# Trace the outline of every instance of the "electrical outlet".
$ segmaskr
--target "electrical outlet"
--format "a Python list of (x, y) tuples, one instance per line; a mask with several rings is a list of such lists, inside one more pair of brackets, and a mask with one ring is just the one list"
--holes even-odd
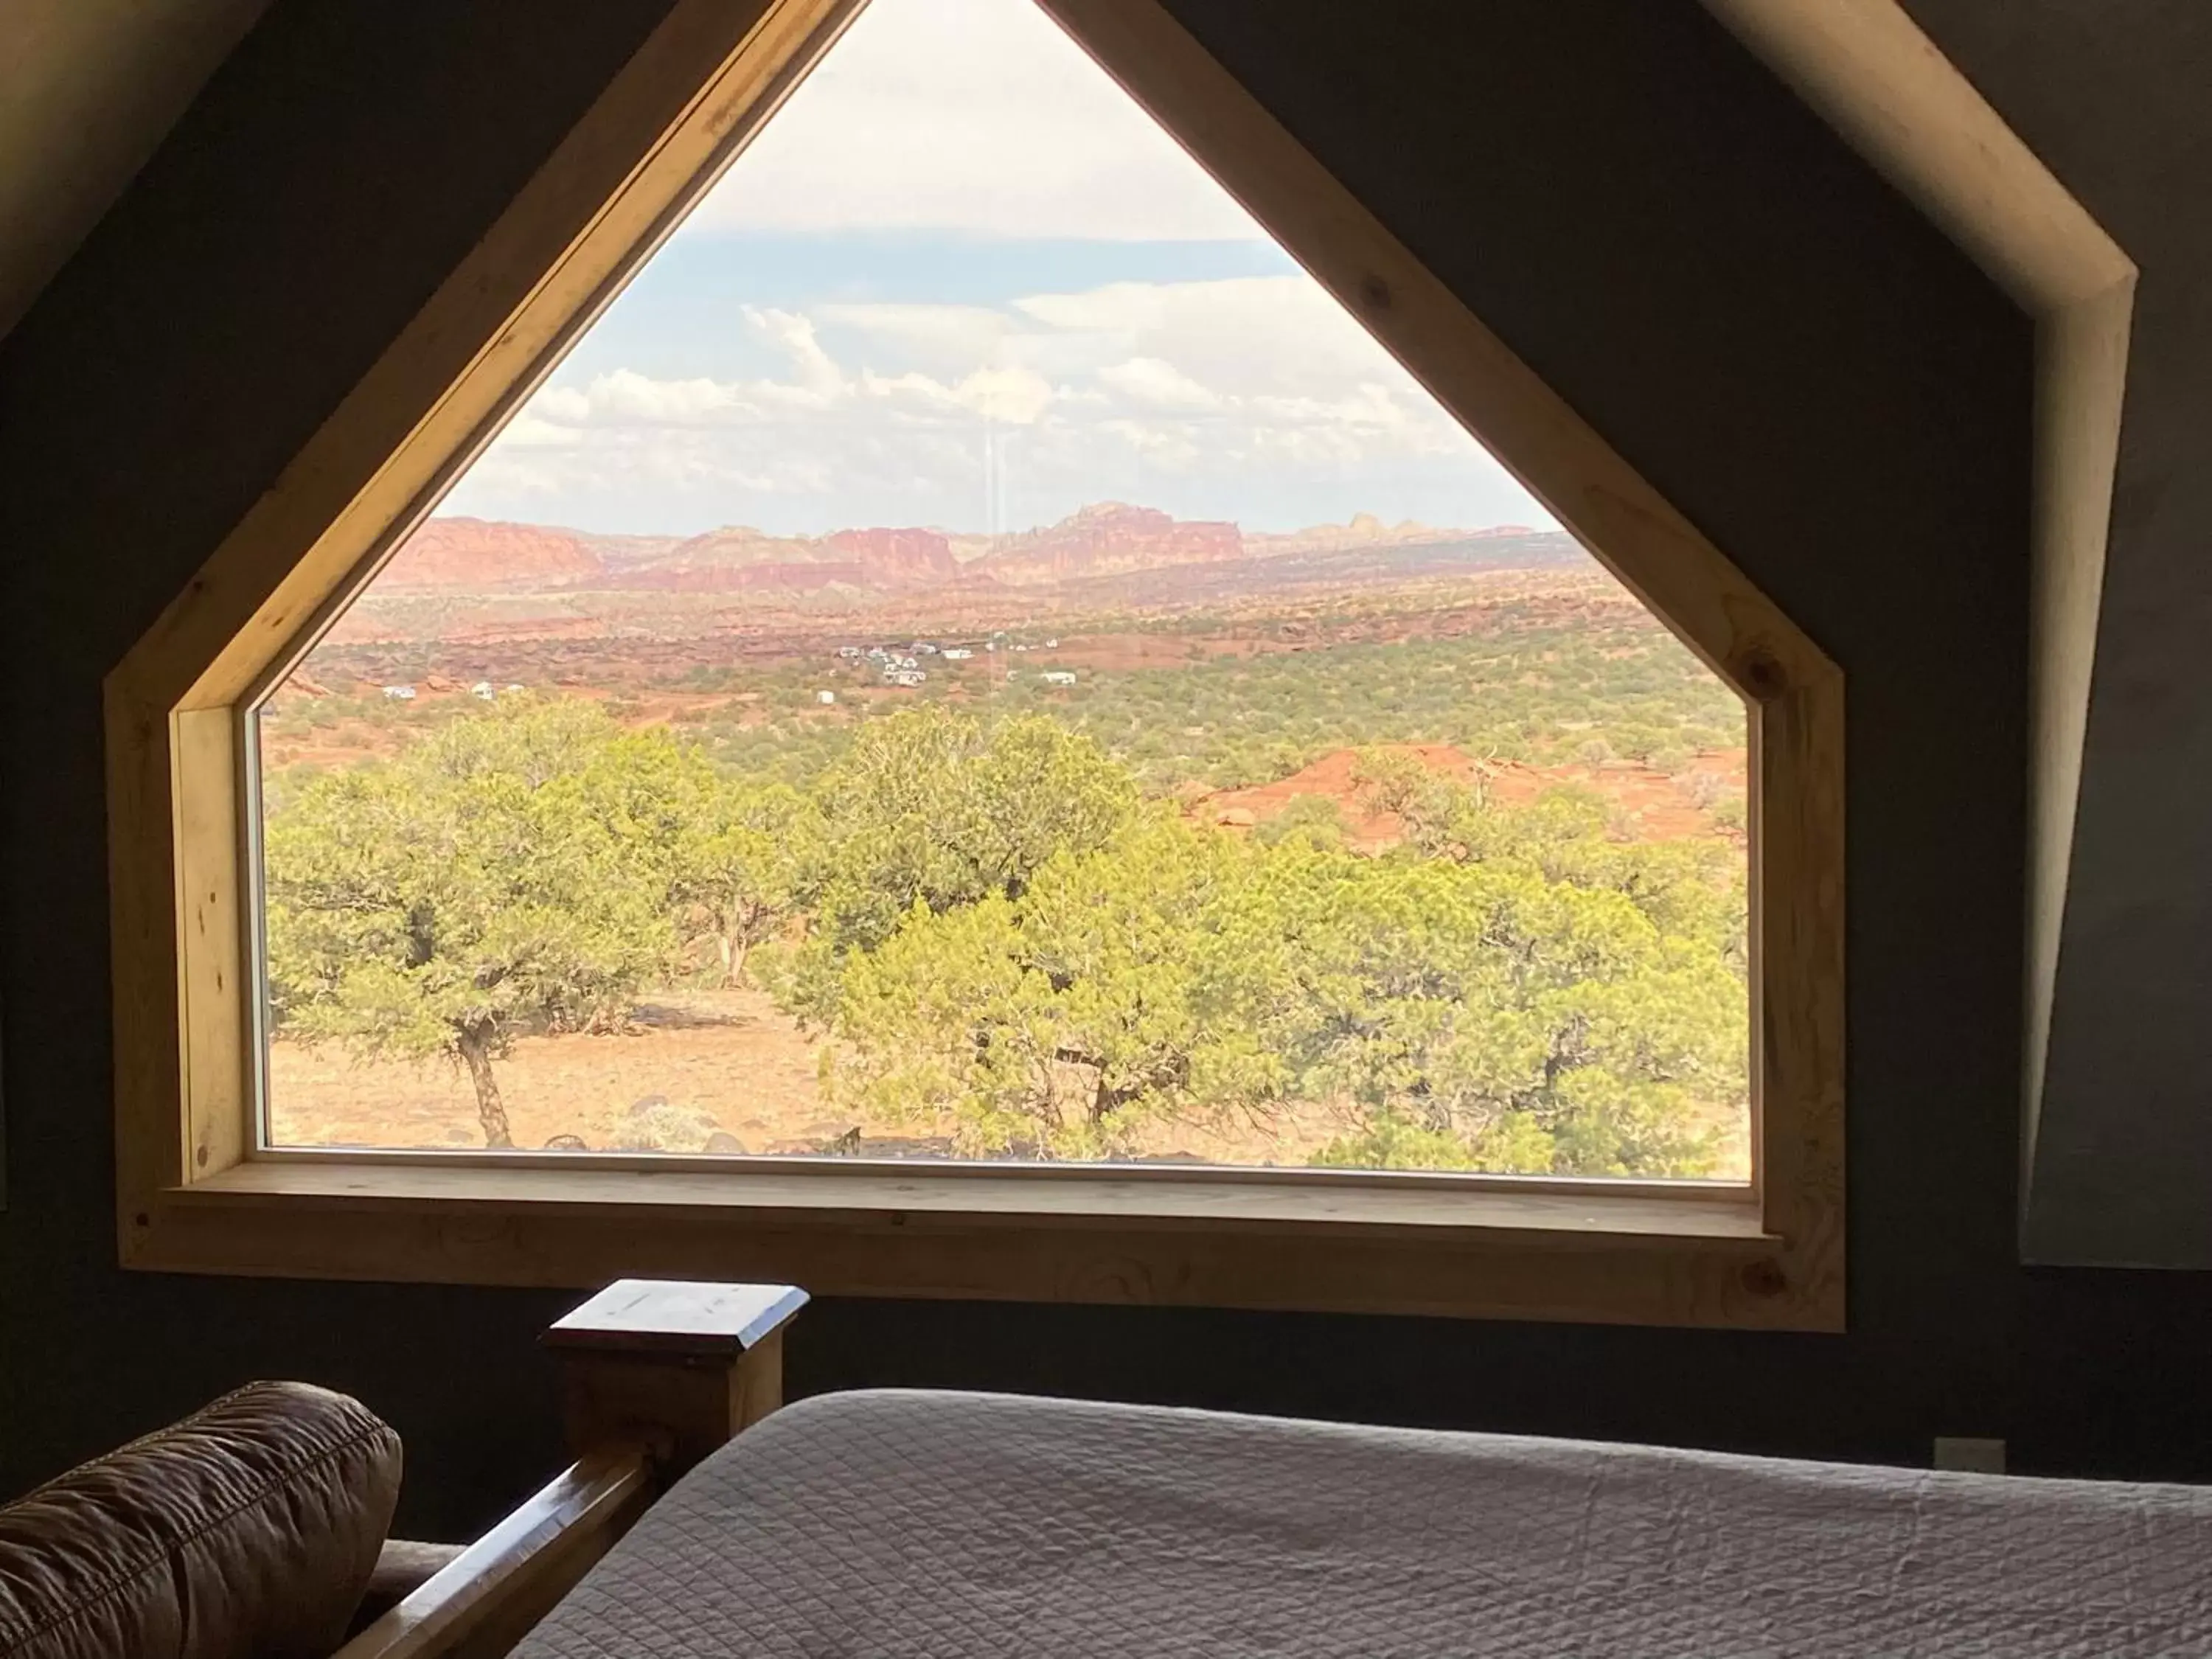
[(1932, 1468), (1940, 1470), (2002, 1474), (2006, 1472), (2006, 1442), (2001, 1438), (1936, 1436), (1934, 1439)]

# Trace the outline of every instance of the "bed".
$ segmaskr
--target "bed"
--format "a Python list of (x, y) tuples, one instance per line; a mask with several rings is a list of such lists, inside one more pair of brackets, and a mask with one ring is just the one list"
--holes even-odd
[(1173, 1409), (955, 1393), (870, 1391), (811, 1399), (762, 1418), (676, 1480), (521, 1640), (516, 1659), (779, 1659), (782, 1656), (1053, 1656), (1073, 1659), (1178, 1659), (1182, 1656), (1517, 1656), (1990, 1655), (2013, 1659), (2212, 1653), (2212, 1491), (1830, 1465), (1536, 1438), (1346, 1426)]

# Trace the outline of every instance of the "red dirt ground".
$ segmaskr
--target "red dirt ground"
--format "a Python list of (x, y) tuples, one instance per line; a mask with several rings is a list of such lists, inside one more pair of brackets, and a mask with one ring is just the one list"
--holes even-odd
[[(517, 1147), (537, 1150), (560, 1136), (574, 1136), (589, 1151), (796, 1154), (837, 1152), (879, 1158), (946, 1156), (951, 1126), (880, 1121), (825, 1106), (817, 1080), (823, 1042), (805, 1036), (757, 989), (658, 993), (632, 1034), (521, 1037), (495, 1066)], [(272, 1141), (278, 1146), (352, 1146), (456, 1151), (483, 1146), (473, 1092), (465, 1074), (444, 1060), (353, 1062), (336, 1044), (313, 1048), (283, 1040), (270, 1046), (269, 1083)], [(1267, 1123), (1153, 1124), (1138, 1137), (1132, 1156), (1153, 1160), (1241, 1165), (1304, 1165), (1321, 1147), (1354, 1127), (1349, 1117), (1322, 1105), (1307, 1105)], [(1723, 1173), (1748, 1169), (1747, 1128), (1740, 1116), (1720, 1126), (1727, 1139)]]
[[(630, 1035), (525, 1036), (495, 1066), (517, 1147), (539, 1149), (556, 1136), (575, 1135), (591, 1150), (700, 1152), (717, 1133), (732, 1139), (711, 1150), (731, 1153), (814, 1153), (843, 1139), (847, 1147), (877, 1156), (943, 1154), (951, 1126), (880, 1121), (824, 1106), (817, 1080), (823, 1042), (802, 1034), (761, 990), (658, 992)], [(269, 1088), (275, 1144), (459, 1150), (484, 1144), (467, 1076), (444, 1060), (354, 1062), (337, 1044), (312, 1048), (282, 1040), (270, 1047)], [(1347, 1127), (1324, 1109), (1310, 1108), (1268, 1127), (1158, 1124), (1139, 1139), (1138, 1155), (1187, 1161), (1300, 1164)]]
[[(1725, 836), (1710, 809), (1698, 805), (1692, 779), (1702, 772), (1721, 780), (1713, 802), (1741, 798), (1746, 781), (1746, 751), (1741, 749), (1702, 752), (1676, 777), (1633, 763), (1540, 767), (1507, 761), (1480, 763), (1449, 744), (1378, 745), (1386, 752), (1413, 756), (1429, 770), (1462, 783), (1482, 781), (1493, 802), (1525, 805), (1547, 789), (1564, 786), (1585, 787), (1606, 796), (1629, 815), (1636, 840), (1658, 840)], [(1276, 817), (1301, 796), (1321, 797), (1336, 803), (1352, 846), (1366, 853), (1387, 850), (1402, 838), (1403, 823), (1396, 813), (1365, 811), (1357, 778), (1360, 750), (1336, 750), (1291, 776), (1266, 786), (1215, 792), (1194, 799), (1186, 811), (1194, 820), (1245, 830)]]

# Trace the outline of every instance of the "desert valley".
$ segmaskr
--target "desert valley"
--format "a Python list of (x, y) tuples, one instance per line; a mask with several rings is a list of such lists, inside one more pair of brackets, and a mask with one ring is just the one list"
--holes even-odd
[[(1243, 843), (1281, 879), (1295, 857), (1324, 885), (1358, 866), (1528, 867), (1551, 890), (1607, 884), (1740, 965), (1745, 824), (1743, 716), (1733, 696), (1567, 536), (1511, 525), (1464, 531), (1372, 519), (1268, 534), (1108, 502), (1028, 532), (990, 537), (915, 527), (847, 529), (811, 538), (728, 528), (689, 538), (617, 536), (453, 517), (428, 520), (264, 704), (259, 728), (264, 791), (273, 826), (344, 775), (392, 767), (414, 747), (556, 707), (588, 705), (605, 733), (651, 734), (742, 787), (801, 801), (817, 854), (813, 876), (793, 875), (735, 958), (678, 916), (664, 959), (611, 1017), (546, 1007), (506, 1018), (479, 1071), (449, 1043), (361, 1036), (367, 1027), (278, 1018), (270, 1063), (270, 1137), (279, 1144), (483, 1145), (483, 1085), (490, 1068), (514, 1145), (569, 1149), (885, 1156), (1079, 1156), (1251, 1163), (1495, 1164), (1510, 1142), (1524, 1168), (1559, 1164), (1558, 1137), (1504, 1085), (1461, 1107), (1434, 1103), (1449, 1065), (1432, 1054), (1352, 1064), (1352, 1049), (1404, 1042), (1321, 1029), (1407, 1018), (1403, 988), (1356, 1017), (1323, 981), (1376, 951), (1369, 940), (1332, 965), (1278, 964), (1334, 1009), (1300, 1028), (1308, 1070), (1297, 1080), (1239, 1062), (1233, 1085), (1199, 1078), (1227, 1061), (1161, 1036), (1125, 1041), (1166, 994), (1155, 985), (1132, 993), (1112, 1036), (1070, 1036), (1073, 1012), (1019, 1087), (1000, 1074), (1006, 1036), (963, 1029), (954, 1048), (991, 1051), (981, 1079), (941, 1053), (923, 1078), (908, 1062), (943, 1035), (913, 1010), (913, 989), (819, 984), (835, 886), (854, 809), (833, 805), (872, 732), (898, 773), (989, 765), (992, 746), (1034, 726), (1082, 750), (1048, 763), (1110, 770), (1118, 823), (1167, 812), (1183, 834)], [(837, 947), (874, 963), (958, 915), (1036, 902), (1037, 865), (963, 889), (875, 851), (898, 907)], [(1640, 1080), (1682, 1119), (1665, 1168), (1724, 1174), (1744, 1163), (1740, 1088), (1711, 1056)], [(908, 800), (912, 776), (860, 791), (893, 838), (948, 807)], [(1031, 964), (1042, 976), (1002, 987), (1013, 1000), (1080, 980), (1064, 966)], [(1062, 862), (1148, 830), (1070, 832)], [(1711, 895), (1713, 916), (1683, 921), (1685, 891)], [(1042, 918), (1006, 923), (1033, 945)], [(1666, 945), (1652, 971), (1680, 971)], [(1492, 834), (1511, 851), (1469, 851)]]

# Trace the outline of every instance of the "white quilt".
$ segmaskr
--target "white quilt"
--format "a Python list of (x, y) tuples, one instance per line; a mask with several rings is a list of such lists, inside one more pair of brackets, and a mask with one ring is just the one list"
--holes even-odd
[(1816, 1464), (1553, 1440), (1328, 1425), (1185, 1411), (962, 1394), (886, 1391), (815, 1397), (776, 1413), (682, 1480), (519, 1650), (518, 1659), (772, 1659), (872, 1655), (1077, 1659), (1237, 1659), (1243, 1656), (1626, 1656), (1718, 1659), (1752, 1656), (2002, 1656), (2002, 1659), (2212, 1654), (2212, 1489), (2038, 1480)]

